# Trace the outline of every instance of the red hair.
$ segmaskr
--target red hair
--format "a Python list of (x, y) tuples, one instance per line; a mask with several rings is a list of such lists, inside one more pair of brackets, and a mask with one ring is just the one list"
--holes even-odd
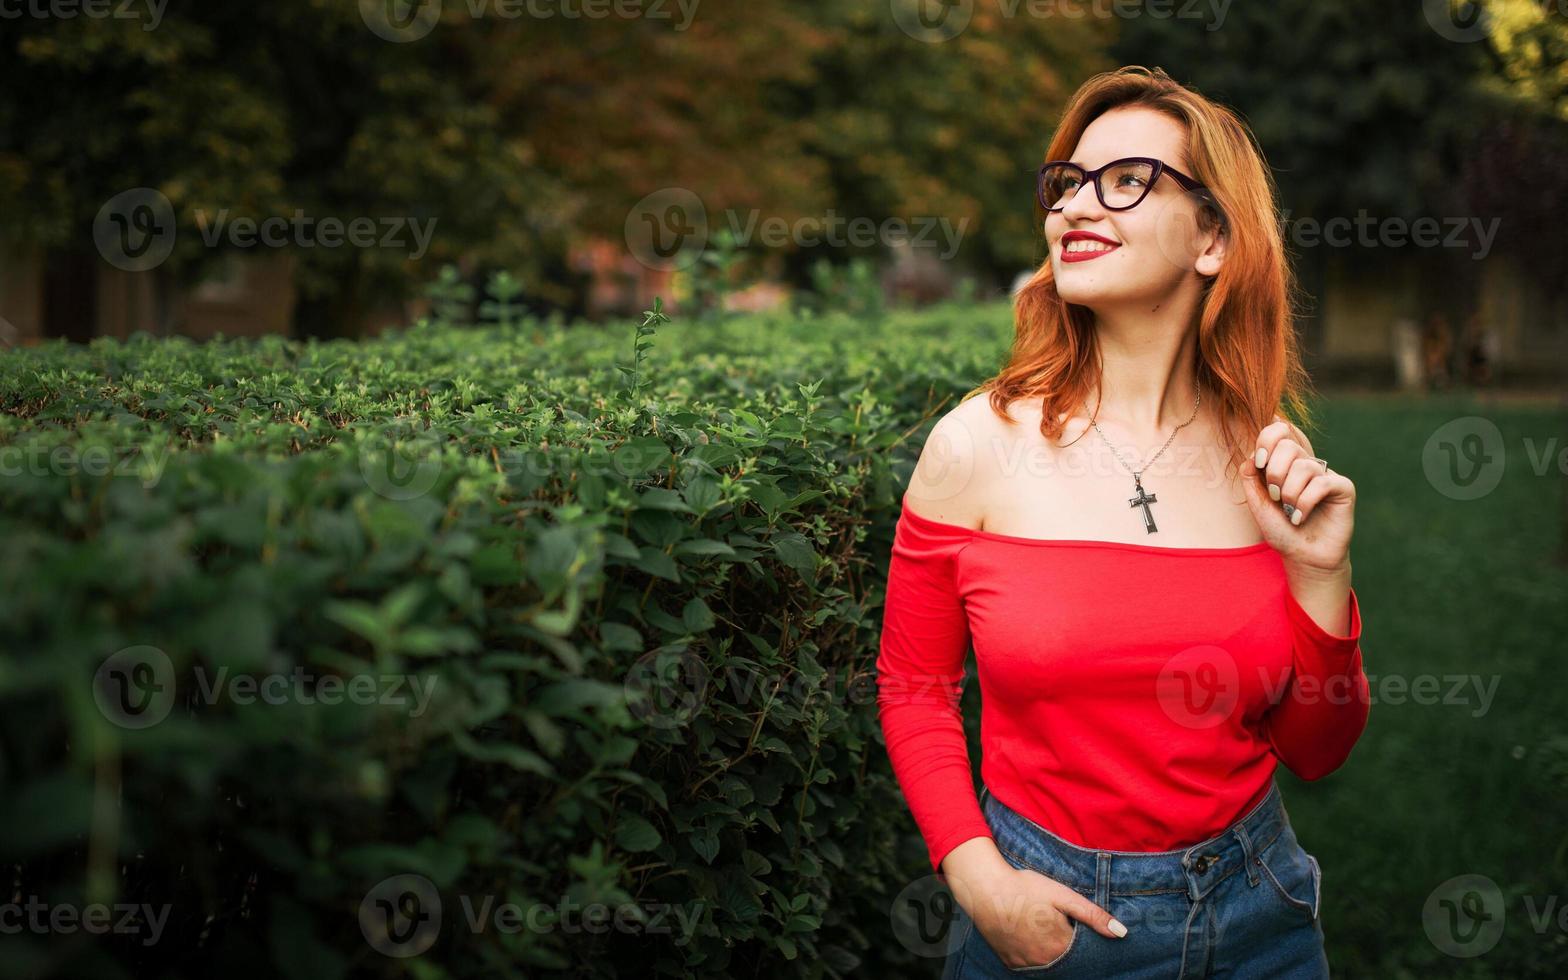
[[(1219, 274), (1207, 280), (1197, 313), (1197, 381), (1204, 400), (1215, 407), (1232, 464), (1251, 456), (1252, 436), (1279, 415), (1305, 428), (1311, 417), (1305, 400), (1310, 382), (1302, 365), (1293, 326), (1298, 301), (1297, 285), (1287, 260), (1273, 178), (1250, 131), (1234, 112), (1175, 82), (1162, 70), (1130, 66), (1092, 76), (1073, 94), (1044, 159), (1068, 159), (1090, 122), (1110, 109), (1137, 106), (1161, 112), (1186, 126), (1189, 173), (1208, 188), (1221, 212), (1204, 205), (1199, 214), (1199, 226), (1207, 231), (1221, 223), (1229, 238)], [(989, 390), (991, 406), (1003, 420), (1013, 400), (1044, 395), (1040, 432), (1055, 443), (1065, 425), (1059, 417), (1082, 405), (1099, 370), (1100, 354), (1091, 311), (1060, 298), (1049, 256), (1015, 297), (1015, 339), (1007, 364), (998, 375), (966, 394), (964, 400)]]

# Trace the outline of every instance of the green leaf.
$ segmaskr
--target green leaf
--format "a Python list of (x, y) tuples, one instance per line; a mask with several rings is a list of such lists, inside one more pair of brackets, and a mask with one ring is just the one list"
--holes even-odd
[(795, 531), (786, 531), (775, 535), (770, 543), (774, 552), (784, 564), (792, 569), (807, 583), (815, 582), (816, 554), (814, 547), (804, 536)]
[(712, 864), (720, 849), (720, 843), (717, 835), (710, 832), (694, 834), (690, 836), (689, 842), (693, 848), (708, 864)]
[(682, 581), (677, 564), (672, 556), (653, 546), (644, 546), (640, 551), (640, 558), (631, 564), (650, 575), (678, 583)]
[(682, 613), (682, 620), (688, 632), (693, 633), (700, 633), (714, 628), (716, 622), (713, 612), (705, 602), (699, 597), (694, 597), (685, 606)]
[(680, 542), (675, 548), (675, 555), (715, 556), (734, 557), (738, 554), (731, 546), (721, 541), (709, 539), (693, 539)]
[(633, 627), (617, 622), (606, 621), (598, 624), (602, 646), (607, 650), (638, 652), (644, 648), (644, 642), (641, 633)]
[(627, 813), (619, 818), (616, 833), (616, 844), (624, 850), (632, 852), (643, 852), (652, 850), (662, 843), (662, 837), (654, 825), (642, 817)]
[(504, 764), (521, 771), (529, 772), (548, 777), (555, 776), (555, 768), (540, 756), (519, 746), (507, 743), (490, 743), (484, 744), (477, 742), (466, 732), (457, 729), (453, 734), (453, 741), (464, 754), (479, 761)]

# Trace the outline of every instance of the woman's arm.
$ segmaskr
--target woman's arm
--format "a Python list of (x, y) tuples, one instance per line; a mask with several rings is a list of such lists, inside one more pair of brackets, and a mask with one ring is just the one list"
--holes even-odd
[(1363, 666), (1360, 646), (1361, 616), (1347, 565), (1343, 572), (1319, 576), (1287, 568), (1287, 587), (1284, 597), (1292, 630), (1293, 675), (1280, 703), (1264, 716), (1264, 730), (1277, 756), (1303, 780), (1321, 779), (1342, 765), (1367, 725), (1370, 706), (1369, 684)]

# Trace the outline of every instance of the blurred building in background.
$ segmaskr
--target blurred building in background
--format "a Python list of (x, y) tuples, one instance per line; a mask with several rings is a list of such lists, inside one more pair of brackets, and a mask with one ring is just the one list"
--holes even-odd
[[(1456, 380), (1463, 374), (1471, 345), (1482, 344), (1488, 355), (1489, 383), (1534, 386), (1568, 383), (1568, 292), (1549, 290), (1506, 253), (1461, 262), (1417, 248), (1375, 256), (1363, 251), (1328, 249), (1297, 262), (1311, 304), (1299, 324), (1309, 368), (1319, 383), (1393, 387), (1413, 387), (1408, 366), (1411, 335), (1419, 345), (1434, 316), (1450, 324), (1449, 349), (1442, 354)], [(293, 257), (287, 252), (227, 257), (215, 273), (194, 287), (179, 287), (158, 272), (124, 272), (92, 255), (47, 275), (41, 256), (12, 247), (0, 263), (0, 345), (25, 345), (59, 337), (80, 342), (99, 336), (126, 338), (135, 332), (203, 338), (290, 334), (295, 292)], [(649, 268), (615, 242), (596, 239), (572, 251), (572, 269), (587, 276), (586, 315), (593, 318), (634, 314), (650, 305), (654, 296), (672, 297), (676, 273)], [(905, 252), (886, 262), (879, 282), (890, 306), (917, 306), (947, 298), (953, 291), (953, 267), (925, 254)], [(724, 301), (735, 311), (777, 309), (787, 301), (788, 289), (776, 282), (759, 282), (742, 287)], [(365, 314), (357, 332), (367, 335), (414, 320), (425, 304), (415, 300), (407, 304), (382, 303)], [(1467, 340), (1466, 328), (1482, 336)]]

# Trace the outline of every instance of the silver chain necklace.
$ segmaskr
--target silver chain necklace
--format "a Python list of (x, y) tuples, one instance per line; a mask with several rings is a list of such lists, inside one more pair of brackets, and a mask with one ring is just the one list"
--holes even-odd
[(1130, 507), (1141, 507), (1146, 533), (1154, 533), (1157, 529), (1149, 505), (1157, 501), (1157, 496), (1146, 493), (1141, 483), (1141, 474), (1169, 447), (1177, 432), (1195, 419), (1201, 399), (1201, 387), (1199, 387), (1193, 411), (1189, 419), (1176, 427), (1167, 441), (1145, 465), (1134, 471), (1120, 453), (1100, 429), (1094, 417), (1089, 418), (1091, 424), (1122, 465), (1134, 476), (1136, 495), (1130, 499)]

